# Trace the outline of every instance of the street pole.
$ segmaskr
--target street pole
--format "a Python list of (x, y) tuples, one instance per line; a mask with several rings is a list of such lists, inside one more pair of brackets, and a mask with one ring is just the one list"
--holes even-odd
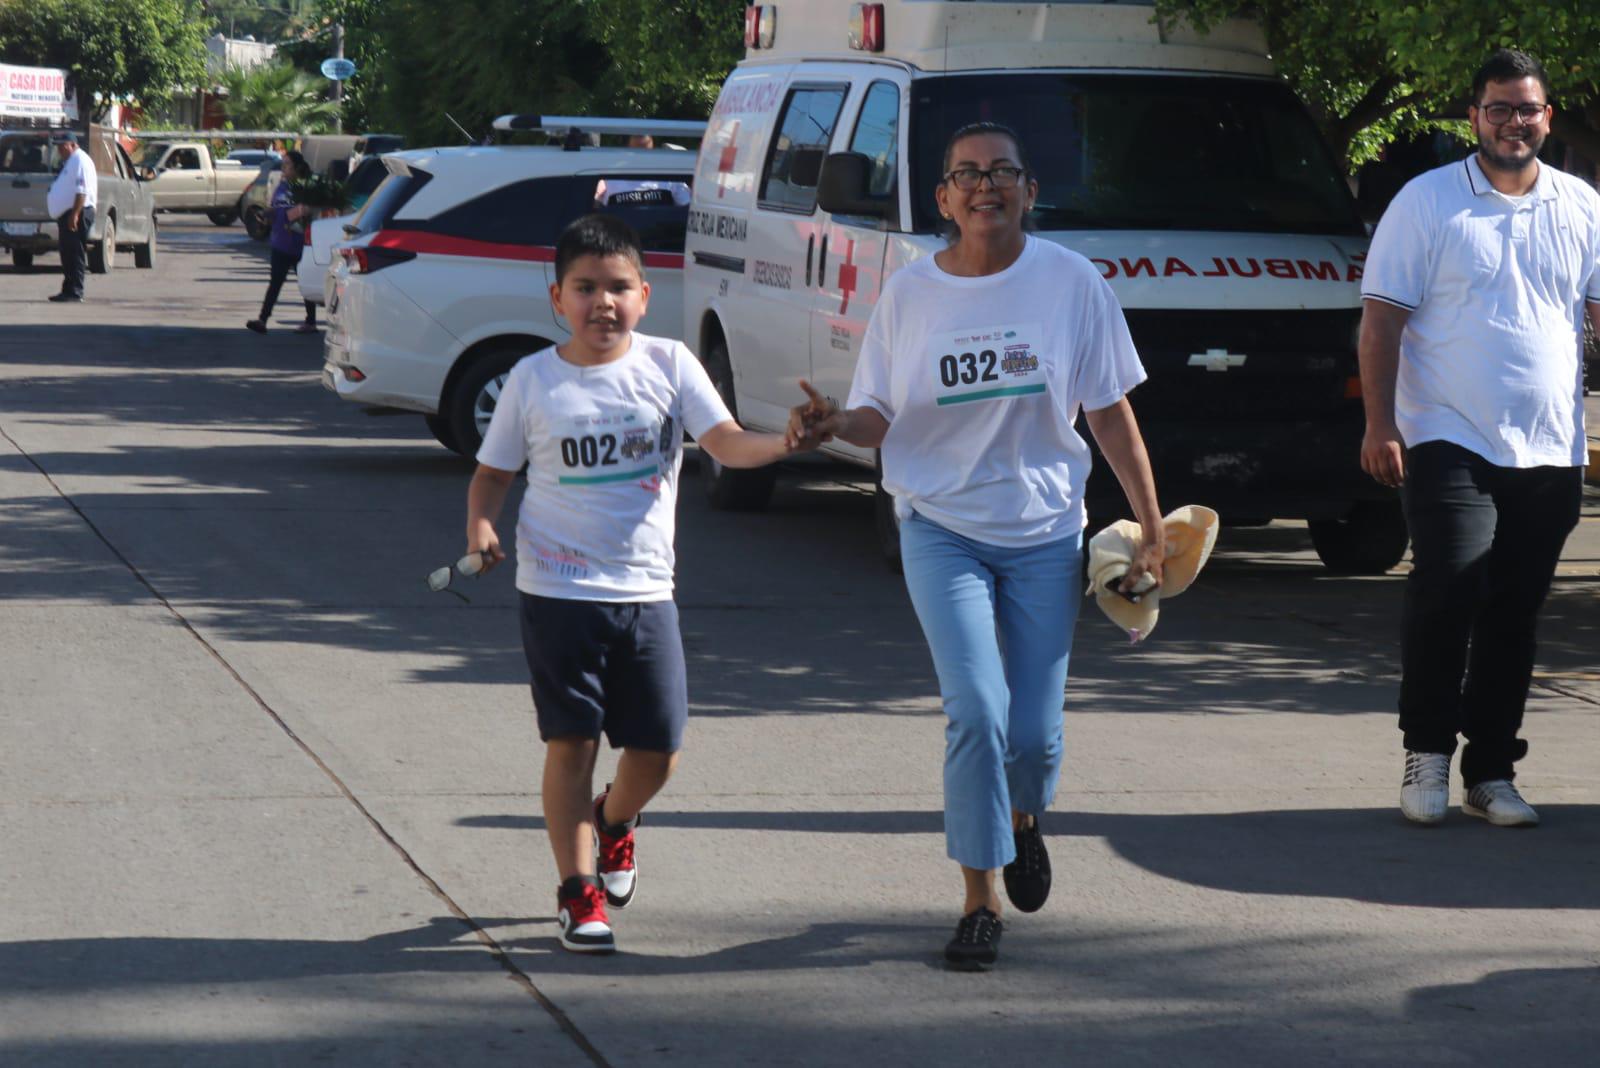
[[(334, 85), (334, 94), (333, 98), (338, 108), (336, 121), (338, 133), (344, 133), (344, 123), (342, 110), (344, 93), (344, 85), (343, 80), (335, 80)], [(344, 58), (344, 28), (342, 22), (336, 22), (333, 27), (333, 45), (334, 57), (340, 59)]]

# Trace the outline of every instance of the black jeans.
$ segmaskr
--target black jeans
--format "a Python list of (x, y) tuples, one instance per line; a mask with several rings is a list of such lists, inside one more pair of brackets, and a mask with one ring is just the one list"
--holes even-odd
[[(268, 322), (281, 290), (289, 272), (297, 269), (301, 254), (283, 252), (273, 249), (270, 254), (270, 277), (269, 284), (259, 319), (264, 323)], [(306, 322), (315, 322), (315, 305), (310, 301), (305, 301), (306, 315)]]
[(79, 225), (76, 230), (69, 227), (71, 212), (64, 213), (57, 219), (59, 251), (63, 266), (64, 278), (61, 293), (68, 296), (83, 297), (87, 260), (86, 244), (95, 216), (95, 208), (86, 205), (81, 211)]
[(1407, 750), (1453, 754), (1458, 732), (1468, 740), (1460, 764), (1465, 785), (1513, 777), (1514, 763), (1527, 753), (1527, 743), (1518, 738), (1534, 662), (1536, 619), (1549, 589), (1564, 541), (1577, 523), (1582, 497), (1582, 467), (1547, 467), (1521, 469), (1500, 467), (1458, 445), (1435, 441), (1410, 449), (1402, 498), (1412, 541), (1413, 565), (1404, 594), (1400, 723)]

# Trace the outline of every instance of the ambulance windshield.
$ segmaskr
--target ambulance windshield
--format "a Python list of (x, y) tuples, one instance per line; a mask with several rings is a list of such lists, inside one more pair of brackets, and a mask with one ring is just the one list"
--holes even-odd
[(914, 215), (919, 232), (938, 229), (933, 191), (942, 176), (942, 154), (949, 132), (970, 122), (993, 121), (1013, 127), (1022, 138), (1039, 188), (1036, 222), (1040, 230), (1105, 229), (1174, 229), (1359, 235), (1365, 233), (1352, 195), (1313, 123), (1287, 87), (1271, 81), (1211, 76), (986, 73), (932, 78), (914, 81)]

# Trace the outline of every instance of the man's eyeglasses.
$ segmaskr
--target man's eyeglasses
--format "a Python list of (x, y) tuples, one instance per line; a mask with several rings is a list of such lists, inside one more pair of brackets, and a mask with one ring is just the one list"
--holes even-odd
[(953, 183), (960, 191), (975, 191), (986, 177), (995, 190), (1015, 188), (1025, 172), (1023, 168), (1012, 166), (999, 166), (986, 170), (970, 167), (953, 170), (945, 175), (945, 179)]
[(479, 551), (465, 555), (453, 565), (439, 568), (429, 573), (426, 579), (429, 590), (433, 592), (448, 592), (469, 604), (471, 600), (450, 586), (453, 577), (458, 574), (462, 576), (476, 576), (483, 570), (484, 554)]
[(1546, 105), (1529, 103), (1518, 105), (1503, 103), (1495, 103), (1482, 106), (1480, 110), (1490, 124), (1497, 126), (1506, 124), (1515, 114), (1524, 125), (1533, 125), (1543, 119), (1546, 113)]

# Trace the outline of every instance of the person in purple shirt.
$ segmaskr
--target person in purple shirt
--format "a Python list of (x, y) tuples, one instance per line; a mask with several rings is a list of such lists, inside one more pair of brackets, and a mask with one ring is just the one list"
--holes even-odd
[[(281, 180), (273, 194), (267, 214), (270, 221), (270, 281), (259, 317), (246, 322), (247, 329), (265, 334), (271, 313), (290, 270), (297, 269), (305, 239), (303, 230), (294, 228), (291, 224), (305, 216), (309, 209), (292, 203), (292, 182), (311, 173), (303, 155), (297, 151), (291, 150), (285, 153), (282, 163)], [(306, 319), (296, 330), (300, 333), (317, 333), (314, 303), (306, 300)]]

